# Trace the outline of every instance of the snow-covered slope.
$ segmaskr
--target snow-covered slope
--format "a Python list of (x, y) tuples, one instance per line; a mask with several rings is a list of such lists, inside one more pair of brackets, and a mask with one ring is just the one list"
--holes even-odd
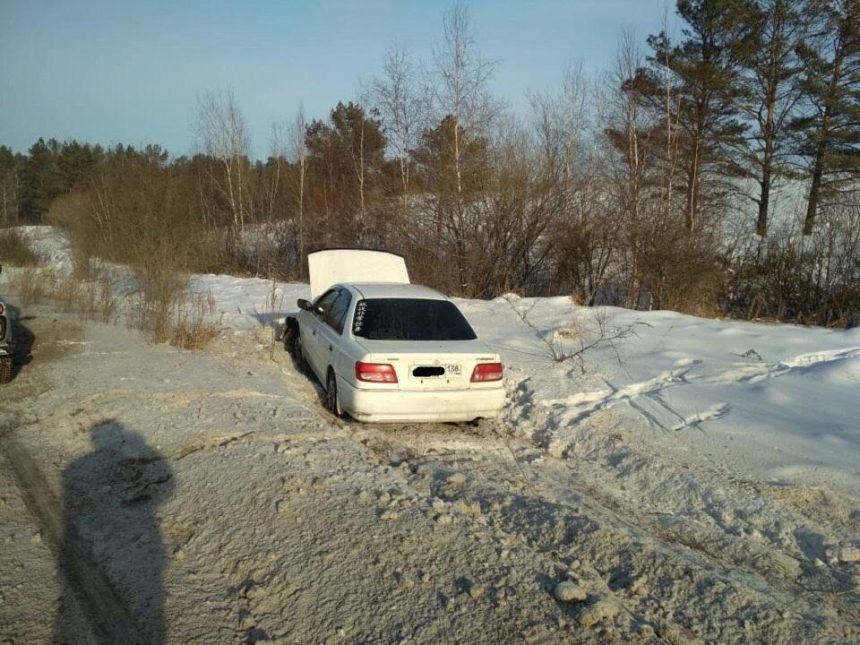
[[(581, 428), (608, 416), (635, 433), (637, 441), (653, 443), (656, 449), (685, 461), (725, 466), (768, 481), (826, 485), (847, 493), (860, 491), (860, 329), (834, 330), (787, 325), (710, 320), (665, 311), (639, 312), (613, 308), (590, 309), (577, 306), (565, 297), (535, 299), (511, 297), (487, 301), (456, 300), (479, 334), (504, 356), (512, 396), (507, 418), (519, 434), (539, 434), (553, 454), (562, 455), (575, 441)], [(307, 286), (225, 276), (194, 276), (193, 289), (212, 294), (228, 328), (243, 331), (282, 319), (286, 312), (296, 310), (295, 300), (309, 296)], [(552, 353), (569, 354), (596, 343), (577, 356), (557, 362)]]

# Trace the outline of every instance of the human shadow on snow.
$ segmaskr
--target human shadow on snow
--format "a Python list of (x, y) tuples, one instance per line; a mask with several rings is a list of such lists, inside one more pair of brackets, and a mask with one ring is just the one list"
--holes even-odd
[[(65, 580), (90, 625), (97, 640), (104, 643), (161, 643), (166, 640), (163, 577), (167, 556), (156, 512), (173, 492), (173, 474), (165, 459), (139, 435), (113, 420), (106, 420), (89, 429), (93, 450), (77, 459), (64, 470), (62, 478), (62, 515), (63, 531), (58, 550), (59, 577)], [(64, 597), (55, 623), (54, 642), (60, 644), (79, 642), (76, 633), (72, 599)]]

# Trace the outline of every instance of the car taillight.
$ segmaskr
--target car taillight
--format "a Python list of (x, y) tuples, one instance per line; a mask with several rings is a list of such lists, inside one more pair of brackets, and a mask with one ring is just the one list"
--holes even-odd
[(495, 361), (494, 363), (480, 363), (475, 366), (471, 378), (471, 382), (480, 382), (497, 381), (503, 378), (503, 364)]
[(4, 310), (4, 306), (1, 302), (0, 304), (0, 314), (3, 314)]
[(383, 383), (397, 383), (398, 381), (396, 373), (393, 367), (388, 364), (365, 363), (360, 361), (355, 364), (355, 371), (356, 379), (360, 381)]

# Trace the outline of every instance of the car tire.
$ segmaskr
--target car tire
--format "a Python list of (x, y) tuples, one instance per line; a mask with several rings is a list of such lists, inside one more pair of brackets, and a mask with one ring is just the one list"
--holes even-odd
[(296, 326), (287, 331), (285, 338), (285, 347), (293, 361), (293, 365), (298, 372), (303, 373), (308, 373), (308, 365), (303, 353), (301, 337), (298, 327)]
[(12, 358), (7, 356), (7, 357), (0, 358), (0, 384), (5, 384), (10, 382), (12, 378)]
[(326, 380), (326, 388), (324, 402), (325, 408), (336, 417), (341, 418), (345, 416), (341, 408), (338, 395), (336, 376), (333, 369), (329, 368)]
[(300, 348), (300, 334), (297, 325), (288, 325), (285, 331), (283, 341), (284, 339), (284, 348), (289, 354), (295, 358), (299, 355), (297, 353)]

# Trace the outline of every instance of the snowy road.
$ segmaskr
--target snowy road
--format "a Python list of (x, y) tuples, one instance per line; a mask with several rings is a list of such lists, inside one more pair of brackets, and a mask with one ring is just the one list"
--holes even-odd
[[(641, 431), (626, 415), (629, 403), (694, 375), (686, 365), (637, 387), (589, 389), (577, 401), (535, 400), (535, 379), (511, 381), (511, 406), (504, 422), (479, 428), (435, 426), (387, 428), (334, 422), (319, 408), (313, 383), (297, 372), (278, 347), (271, 353), (263, 330), (226, 335), (204, 354), (149, 345), (124, 327), (84, 323), (41, 307), (30, 310), (34, 357), (7, 389), (0, 417), (5, 445), (14, 442), (16, 467), (32, 459), (23, 481), (44, 481), (45, 499), (55, 499), (55, 529), (37, 504), (28, 504), (6, 469), (1, 473), (0, 640), (40, 642), (56, 636), (83, 643), (108, 633), (81, 577), (109, 587), (128, 623), (141, 642), (221, 642), (584, 641), (618, 638), (643, 641), (857, 641), (860, 637), (858, 565), (851, 550), (860, 522), (857, 498), (827, 488), (771, 482), (743, 476), (716, 458), (710, 468), (642, 440)], [(689, 441), (703, 433), (674, 432)], [(719, 373), (701, 377), (712, 385)]]

